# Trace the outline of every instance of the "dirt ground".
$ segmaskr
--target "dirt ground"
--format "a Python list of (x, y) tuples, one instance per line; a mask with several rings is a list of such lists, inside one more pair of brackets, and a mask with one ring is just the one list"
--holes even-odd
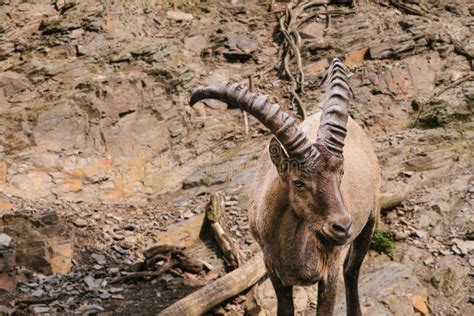
[[(244, 262), (259, 250), (250, 233), (246, 211), (249, 186), (257, 159), (271, 135), (251, 116), (246, 133), (243, 114), (215, 101), (202, 102), (191, 109), (187, 104), (191, 91), (199, 85), (229, 81), (247, 84), (251, 74), (256, 92), (267, 95), (297, 119), (299, 110), (291, 96), (291, 81), (282, 64), (282, 52), (287, 51), (278, 22), (290, 3), (286, 1), (150, 1), (0, 0), (0, 258), (0, 314), (70, 314), (151, 315), (231, 271), (206, 224), (202, 227), (204, 213), (211, 193), (222, 192), (225, 197), (224, 228), (240, 250)], [(474, 315), (474, 249), (473, 102), (474, 6), (468, 1), (421, 0), (417, 1), (353, 1), (324, 1), (301, 13), (302, 23), (296, 28), (301, 39), (300, 50), (304, 80), (301, 102), (307, 116), (320, 110), (324, 94), (320, 85), (330, 57), (339, 57), (347, 64), (354, 97), (349, 112), (372, 138), (381, 167), (383, 194), (404, 196), (402, 203), (383, 211), (379, 229), (392, 231), (396, 247), (389, 255), (371, 251), (364, 264), (360, 284), (361, 301), (365, 315)], [(119, 282), (119, 278), (142, 269), (145, 251), (152, 246), (167, 244), (184, 247), (184, 254), (202, 262), (203, 269), (193, 273), (177, 266), (158, 277)], [(268, 280), (262, 279), (259, 284), (209, 311), (218, 315), (272, 315), (275, 311), (275, 297)], [(300, 314), (315, 313), (315, 288), (298, 288), (294, 294)], [(345, 315), (343, 289), (340, 285), (336, 315)], [(288, 69), (293, 75), (299, 71), (295, 57), (289, 58)]]

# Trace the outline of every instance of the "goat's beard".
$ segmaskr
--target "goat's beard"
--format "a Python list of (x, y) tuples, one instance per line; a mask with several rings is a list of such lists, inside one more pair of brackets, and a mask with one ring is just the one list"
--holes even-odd
[(329, 269), (329, 263), (333, 264), (337, 262), (337, 258), (341, 252), (341, 246), (335, 245), (327, 241), (323, 234), (318, 231), (315, 235), (316, 245), (317, 250), (318, 266), (319, 272), (322, 280), (327, 280)]
[[(269, 273), (279, 278), (284, 285), (311, 285), (328, 278), (328, 274), (339, 253), (339, 248), (326, 242), (319, 233), (320, 227), (314, 220), (310, 220), (290, 215), (294, 214), (288, 211), (280, 220), (270, 224), (274, 226), (274, 229), (263, 229), (251, 221), (252, 231), (263, 252), (265, 263)], [(266, 231), (266, 235), (261, 234)]]
[(286, 246), (278, 249), (266, 249), (264, 252), (267, 258), (267, 268), (281, 279), (282, 283), (286, 285), (301, 285), (305, 286), (314, 284), (320, 280), (324, 280), (328, 278), (329, 263), (333, 262), (338, 252), (337, 248), (325, 243), (306, 224), (301, 223), (294, 233), (293, 237), (286, 241)]
[(326, 280), (328, 276), (329, 264), (335, 252), (333, 247), (327, 245), (316, 235), (307, 231), (308, 237), (308, 242), (300, 247), (298, 247), (298, 258), (303, 266), (301, 266), (303, 274), (301, 275), (303, 283), (302, 285), (308, 285), (313, 284), (320, 280)]
[(317, 270), (321, 280), (327, 280), (328, 276), (329, 268), (329, 262), (335, 262), (335, 257), (338, 252), (333, 246), (324, 245), (318, 237), (316, 237), (317, 243), (318, 243), (317, 248), (317, 264), (316, 262)]

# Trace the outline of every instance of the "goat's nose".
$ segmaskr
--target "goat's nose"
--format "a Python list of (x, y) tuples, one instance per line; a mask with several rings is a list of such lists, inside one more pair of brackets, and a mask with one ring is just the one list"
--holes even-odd
[(330, 239), (331, 239), (337, 243), (344, 243), (351, 237), (352, 231), (352, 221), (349, 219), (347, 220), (330, 223), (328, 231)]
[(337, 223), (333, 223), (331, 227), (333, 231), (334, 231), (339, 234), (344, 234), (345, 236), (347, 232), (352, 225), (352, 223), (349, 224), (349, 227), (343, 224)]

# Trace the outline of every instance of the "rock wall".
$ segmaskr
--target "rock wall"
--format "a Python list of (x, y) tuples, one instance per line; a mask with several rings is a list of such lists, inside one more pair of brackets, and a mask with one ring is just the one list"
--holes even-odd
[[(190, 123), (191, 111), (185, 107), (188, 92), (207, 68), (202, 69), (196, 49), (196, 36), (187, 38), (183, 43), (182, 23), (164, 17), (159, 2), (129, 4), (125, 2), (104, 4), (94, 1), (53, 1), (45, 0), (26, 3), (15, 1), (4, 2), (0, 7), (0, 18), (3, 22), (0, 31), (0, 127), (0, 190), (28, 198), (56, 198), (75, 201), (142, 202), (155, 194), (180, 188), (184, 179), (200, 164), (205, 152), (214, 151), (215, 141), (223, 138), (234, 128), (223, 120), (205, 120), (207, 133), (195, 131), (196, 124)], [(187, 34), (196, 23), (184, 25)], [(172, 32), (166, 31), (177, 25)]]
[[(274, 24), (273, 19), (245, 18), (250, 12), (258, 12), (262, 8), (252, 3), (243, 5), (223, 4), (224, 8), (238, 18), (227, 16), (219, 5), (191, 4), (187, 13), (170, 10), (160, 1), (151, 2), (39, 1), (3, 1), (0, 7), (0, 124), (0, 190), (21, 197), (116, 203), (121, 202), (143, 203), (161, 193), (195, 185), (222, 183), (222, 174), (205, 175), (205, 165), (221, 164), (224, 156), (236, 145), (253, 146), (248, 137), (242, 137), (242, 123), (239, 113), (225, 113), (214, 101), (193, 111), (185, 105), (190, 91), (195, 85), (231, 79), (241, 81), (278, 57), (271, 40)], [(354, 73), (351, 79), (356, 97), (353, 115), (374, 132), (395, 130), (406, 127), (411, 117), (409, 103), (428, 97), (431, 90), (456, 79), (470, 67), (466, 57), (455, 53), (456, 43), (472, 54), (472, 44), (469, 40), (468, 7), (456, 6), (455, 12), (447, 11), (442, 4), (431, 1), (427, 4), (437, 18), (400, 15), (399, 11), (367, 3), (350, 19), (335, 19), (326, 31), (318, 19), (306, 25), (302, 31), (305, 44), (302, 51), (309, 88), (320, 79), (325, 67), (325, 57), (343, 54)], [(472, 114), (472, 98), (455, 100), (446, 93), (444, 97), (428, 103), (418, 122), (427, 126), (448, 124), (449, 117), (466, 118)], [(257, 83), (262, 92), (272, 92), (280, 98), (285, 92), (284, 82), (272, 80)], [(318, 110), (321, 91), (310, 91), (304, 99), (310, 112)], [(226, 158), (239, 173), (252, 157)], [(252, 120), (256, 136), (260, 134), (259, 126)], [(261, 137), (256, 147), (263, 147)]]

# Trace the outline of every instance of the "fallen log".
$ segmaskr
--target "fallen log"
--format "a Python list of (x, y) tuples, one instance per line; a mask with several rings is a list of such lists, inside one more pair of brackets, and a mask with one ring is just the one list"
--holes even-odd
[(53, 297), (35, 298), (32, 297), (28, 298), (21, 298), (14, 301), (15, 303), (14, 302), (15, 305), (24, 304), (28, 305), (41, 304), (46, 304), (54, 301), (58, 299), (58, 296), (51, 296)]
[(423, 16), (423, 13), (419, 10), (413, 7), (407, 5), (398, 0), (391, 0), (390, 3), (393, 6), (402, 12), (408, 14), (414, 15)]
[(234, 269), (238, 268), (241, 264), (241, 260), (238, 247), (234, 244), (232, 240), (222, 227), (220, 223), (224, 215), (224, 211), (225, 207), (224, 203), (224, 198), (222, 194), (211, 194), (210, 201), (207, 206), (206, 211), (206, 216), (209, 221), (215, 238), (217, 243), (223, 254), (225, 261), (229, 265)]
[(200, 315), (208, 311), (217, 305), (230, 298), (237, 295), (254, 284), (265, 275), (266, 271), (261, 252), (246, 263), (240, 267), (212, 283), (196, 291), (168, 307), (159, 313), (160, 316), (189, 315)]

